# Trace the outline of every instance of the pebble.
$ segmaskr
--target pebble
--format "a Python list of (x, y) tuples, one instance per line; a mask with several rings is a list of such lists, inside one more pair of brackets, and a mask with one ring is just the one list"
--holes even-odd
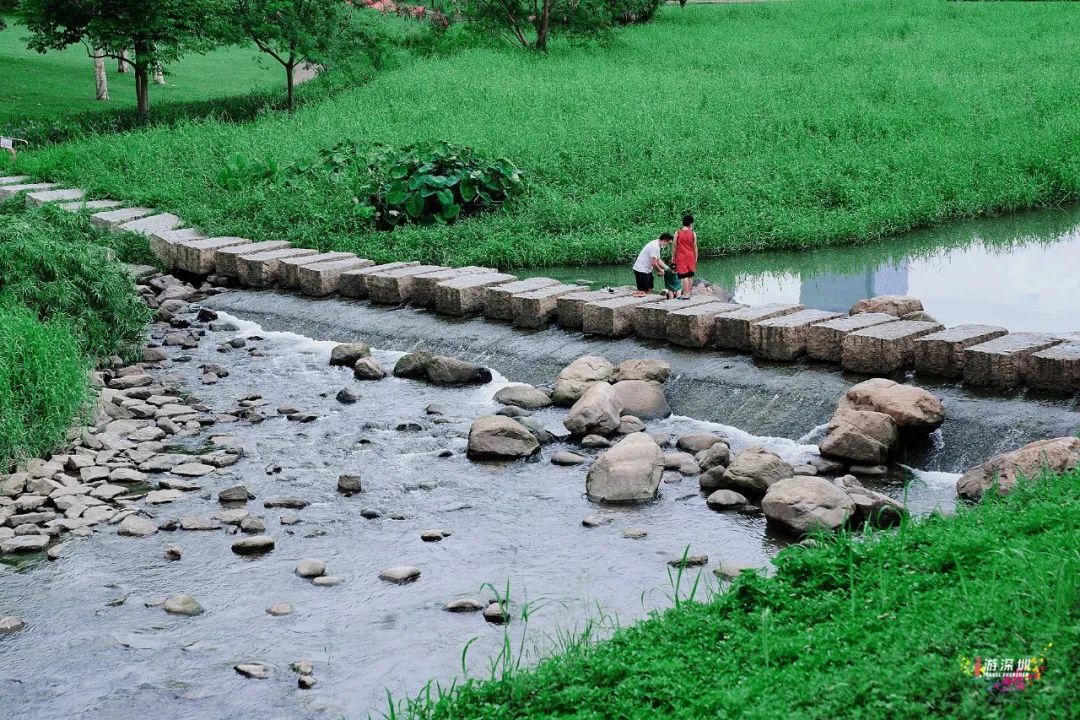
[(318, 680), (312, 675), (300, 675), (297, 682), (299, 689), (311, 689), (317, 684)]
[(264, 507), (269, 509), (271, 508), (302, 509), (306, 507), (311, 503), (305, 500), (297, 498), (289, 498), (287, 497), (268, 500), (264, 502)]
[(425, 542), (438, 542), (452, 534), (451, 531), (436, 529), (431, 530), (426, 530), (421, 533), (420, 539)]
[(313, 665), (310, 661), (304, 660), (291, 662), (289, 667), (292, 671), (302, 675), (312, 675), (314, 671)]
[(316, 586), (325, 587), (330, 587), (338, 585), (342, 582), (342, 578), (338, 576), (321, 575), (323, 576), (316, 577), (312, 579), (312, 584)]
[(552, 464), (562, 466), (574, 466), (587, 462), (588, 458), (579, 454), (568, 451), (558, 451), (553, 453), (550, 459)]
[(269, 677), (270, 673), (269, 667), (261, 663), (242, 663), (234, 666), (234, 670), (242, 676), (254, 679), (265, 679)]
[(62, 556), (66, 545), (62, 543), (51, 547), (47, 551), (47, 558), (51, 561), (59, 560)]
[(318, 415), (310, 412), (296, 412), (298, 413), (293, 413), (286, 416), (289, 421), (304, 423), (309, 423), (318, 419)]
[(16, 616), (7, 616), (3, 617), (0, 617), (0, 635), (13, 634), (25, 628), (25, 622), (20, 618)]
[(482, 611), (485, 607), (484, 603), (478, 600), (471, 598), (464, 598), (450, 601), (444, 605), (443, 610), (455, 613), (466, 613)]
[(359, 395), (348, 388), (342, 388), (335, 396), (337, 401), (343, 404), (355, 404), (359, 399)]
[(297, 524), (301, 522), (300, 518), (294, 515), (284, 515), (279, 518), (280, 524), (284, 526), (289, 526)]
[(322, 560), (308, 558), (300, 561), (295, 569), (295, 573), (302, 578), (314, 578), (324, 575), (326, 571), (326, 565)]
[(134, 515), (128, 515), (119, 523), (118, 532), (121, 535), (139, 537), (145, 537), (156, 533), (158, 529), (155, 524), (144, 518)]
[(181, 559), (183, 554), (183, 550), (180, 546), (173, 544), (165, 545), (164, 554), (165, 559), (172, 561), (176, 561)]
[(260, 554), (273, 550), (275, 546), (275, 541), (270, 536), (262, 535), (256, 535), (251, 537), (241, 539), (234, 542), (231, 547), (232, 551), (237, 554), (244, 555)]
[(607, 439), (598, 435), (587, 435), (580, 441), (583, 447), (595, 449), (609, 448), (613, 444)]
[(503, 610), (502, 605), (497, 602), (493, 602), (484, 609), (483, 616), (487, 622), (495, 624), (506, 624), (509, 620), (509, 614)]
[(622, 533), (625, 538), (634, 539), (640, 539), (646, 537), (648, 533), (644, 530), (639, 528), (625, 528)]
[(448, 414), (448, 408), (444, 404), (438, 403), (430, 403), (425, 409), (425, 413), (429, 415), (444, 415)]
[(582, 525), (589, 528), (593, 528), (598, 527), (612, 523), (615, 518), (609, 515), (588, 515), (582, 521)]
[(293, 613), (294, 609), (292, 605), (285, 602), (277, 603), (266, 609), (266, 613), (276, 617), (285, 616)]
[(361, 476), (352, 474), (342, 474), (338, 476), (337, 487), (339, 492), (350, 495), (354, 493), (358, 493), (362, 491), (361, 480)]
[(167, 599), (164, 604), (164, 611), (170, 614), (188, 616), (194, 616), (202, 614), (204, 610), (197, 600), (191, 596), (186, 594), (181, 594)]
[(419, 578), (421, 572), (419, 568), (412, 566), (403, 566), (393, 566), (382, 571), (379, 575), (379, 579), (389, 582), (400, 584), (412, 582)]

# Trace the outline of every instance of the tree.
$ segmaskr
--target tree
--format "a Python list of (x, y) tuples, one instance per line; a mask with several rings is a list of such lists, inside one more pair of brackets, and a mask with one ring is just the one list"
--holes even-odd
[(605, 32), (612, 24), (612, 16), (606, 0), (465, 0), (464, 14), (471, 20), (485, 26), (523, 48), (546, 52), (550, 35), (554, 31), (569, 35), (593, 35)]
[[(51, 49), (62, 49), (81, 41), (99, 50), (106, 56), (128, 64), (134, 70), (138, 111), (145, 116), (149, 111), (149, 82), (152, 69), (157, 65), (174, 61), (187, 52), (208, 49), (212, 44), (213, 31), (218, 21), (218, 1), (211, 0), (63, 0), (23, 0), (17, 9), (30, 32), (29, 47), (43, 53)], [(133, 49), (133, 59), (123, 56), (127, 48)]]

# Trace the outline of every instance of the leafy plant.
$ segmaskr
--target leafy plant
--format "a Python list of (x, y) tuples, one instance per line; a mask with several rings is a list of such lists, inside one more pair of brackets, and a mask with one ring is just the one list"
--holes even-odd
[(263, 183), (274, 184), (280, 179), (280, 168), (277, 162), (269, 156), (264, 160), (249, 160), (242, 155), (236, 154), (232, 159), (227, 161), (218, 174), (217, 183), (223, 188), (229, 190), (240, 190), (255, 183)]

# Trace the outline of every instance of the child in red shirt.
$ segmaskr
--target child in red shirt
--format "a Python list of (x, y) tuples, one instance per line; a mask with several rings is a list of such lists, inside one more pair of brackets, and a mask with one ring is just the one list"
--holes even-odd
[(696, 235), (693, 229), (694, 218), (689, 213), (683, 217), (683, 227), (676, 233), (673, 260), (673, 264), (678, 277), (681, 281), (681, 291), (680, 299), (690, 299), (694, 280), (698, 253)]

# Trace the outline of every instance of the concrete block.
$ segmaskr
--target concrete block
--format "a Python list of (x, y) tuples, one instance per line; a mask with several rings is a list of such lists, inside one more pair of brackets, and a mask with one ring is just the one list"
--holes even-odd
[(898, 321), (874, 326), (850, 333), (843, 338), (842, 363), (844, 369), (856, 372), (871, 374), (888, 374), (914, 365), (915, 341), (919, 338), (944, 329), (940, 323), (916, 321)]
[(24, 184), (31, 177), (24, 175), (17, 175), (15, 176), (6, 176), (0, 177), (0, 186), (5, 185), (11, 185)]
[(24, 183), (20, 184), (14, 184), (0, 185), (0, 202), (2, 202), (21, 194), (19, 193), (49, 190), (56, 187), (56, 183)]
[(177, 244), (174, 249), (175, 255), (175, 267), (185, 271), (200, 275), (209, 275), (215, 271), (215, 262), (218, 251), (227, 248), (237, 247), (243, 245), (249, 246), (253, 244), (250, 239), (227, 236), (222, 236), (183, 242)]
[(156, 257), (168, 268), (176, 267), (177, 245), (182, 242), (187, 242), (205, 239), (196, 229), (188, 228), (177, 230), (155, 232), (148, 237), (149, 245)]
[(77, 213), (90, 210), (101, 211), (108, 209), (118, 208), (122, 206), (121, 201), (111, 200), (80, 200), (72, 202), (62, 202), (57, 206), (62, 210), (73, 213)]
[(1022, 379), (1029, 387), (1039, 390), (1071, 394), (1080, 391), (1080, 342), (1066, 342), (1031, 354), (1026, 357), (1022, 370)]
[(1022, 372), (1027, 361), (1027, 356), (1062, 343), (1061, 339), (1053, 337), (1051, 334), (1022, 332), (1005, 335), (986, 342), (969, 347), (964, 350), (964, 367), (963, 380), (966, 385), (1004, 389), (1016, 387), (1023, 381)]
[(310, 264), (341, 260), (356, 257), (354, 254), (345, 252), (325, 252), (321, 253), (317, 251), (311, 255), (294, 256), (280, 260), (278, 264), (277, 285), (282, 288), (299, 288), (299, 268)]
[(721, 349), (736, 350), (746, 352), (751, 351), (750, 325), (754, 323), (773, 318), (791, 314), (803, 310), (804, 306), (800, 304), (792, 304), (773, 303), (757, 306), (752, 306), (726, 313), (717, 316), (715, 330), (716, 346)]
[(482, 311), (484, 306), (485, 290), (492, 285), (498, 285), (517, 280), (517, 276), (501, 273), (483, 273), (481, 274), (468, 274), (445, 280), (437, 284), (434, 289), (434, 305), (437, 312), (452, 315), (462, 315)]
[(120, 224), (118, 229), (144, 235), (148, 238), (160, 233), (178, 229), (183, 223), (179, 217), (170, 213), (158, 213), (149, 215)]
[(303, 294), (313, 296), (326, 296), (338, 291), (341, 274), (349, 270), (361, 269), (374, 266), (373, 260), (354, 257), (341, 259), (334, 261), (315, 263), (299, 267), (299, 287)]
[(814, 309), (808, 309), (790, 314), (764, 320), (750, 325), (750, 338), (752, 353), (756, 358), (779, 361), (793, 361), (805, 353), (811, 326), (818, 323), (841, 318), (843, 314)]
[(420, 275), (413, 278), (410, 302), (415, 307), (433, 307), (435, 303), (435, 287), (441, 282), (463, 276), (481, 274), (488, 274), (498, 272), (493, 268), (473, 266), (467, 266), (458, 268), (449, 268)]
[(40, 206), (47, 203), (82, 200), (85, 196), (84, 191), (79, 189), (54, 189), (48, 190), (36, 191), (27, 193), (26, 198), (27, 204), (31, 206)]
[(716, 297), (696, 296), (686, 300), (675, 299), (656, 301), (637, 306), (633, 309), (633, 316), (634, 334), (640, 338), (658, 340), (665, 340), (668, 315), (674, 311), (690, 307), (717, 302)]
[(135, 208), (123, 208), (115, 210), (109, 210), (91, 215), (91, 222), (98, 227), (109, 230), (114, 229), (125, 223), (154, 214), (155, 210), (149, 208), (137, 207)]
[(628, 295), (634, 292), (634, 288), (624, 287), (617, 287), (598, 290), (582, 290), (581, 292), (565, 294), (558, 298), (556, 319), (559, 326), (565, 329), (578, 329), (582, 327), (583, 321), (583, 310), (586, 303)]
[(262, 241), (249, 244), (222, 247), (215, 251), (214, 261), (216, 274), (234, 278), (239, 276), (239, 257), (274, 250), (285, 249), (291, 247), (290, 243), (283, 241)]
[(421, 265), (416, 261), (409, 262), (396, 262), (374, 265), (369, 267), (346, 271), (340, 276), (338, 292), (344, 297), (359, 298), (366, 298), (368, 293), (366, 280), (369, 276), (391, 270)]
[(636, 306), (656, 301), (654, 296), (637, 297), (633, 295), (627, 295), (614, 298), (586, 303), (582, 312), (582, 330), (587, 334), (593, 334), (611, 337), (624, 337), (633, 333), (633, 311)]
[(889, 322), (895, 322), (899, 319), (891, 314), (866, 312), (836, 319), (812, 325), (809, 330), (806, 351), (810, 359), (840, 363), (842, 358), (843, 339), (849, 333)]
[(510, 321), (514, 320), (513, 297), (518, 294), (531, 292), (547, 287), (558, 285), (559, 281), (550, 278), (534, 277), (485, 288), (484, 294), (484, 316), (490, 319)]
[(408, 267), (399, 268), (367, 276), (366, 285), (369, 299), (374, 303), (389, 304), (400, 304), (410, 300), (414, 281), (417, 276), (448, 269), (444, 266), (430, 265), (417, 265)]
[(716, 317), (722, 314), (744, 309), (745, 305), (720, 301), (715, 301), (701, 305), (686, 307), (670, 312), (667, 317), (665, 331), (668, 342), (687, 347), (704, 347), (715, 343)]
[(559, 297), (573, 293), (579, 293), (582, 289), (581, 285), (559, 284), (528, 292), (515, 295), (511, 298), (514, 317), (514, 323), (516, 327), (536, 329), (546, 327), (550, 322), (554, 321), (557, 313), (557, 302)]
[(278, 280), (280, 264), (283, 260), (302, 257), (309, 257), (318, 253), (313, 249), (287, 247), (279, 249), (253, 253), (239, 256), (237, 264), (238, 271), (237, 278), (242, 285), (254, 287), (267, 287), (272, 285)]
[(917, 372), (951, 378), (959, 378), (963, 376), (964, 368), (964, 350), (969, 347), (983, 343), (1005, 335), (1009, 332), (1003, 327), (973, 324), (957, 326), (921, 337), (915, 342), (915, 367)]

